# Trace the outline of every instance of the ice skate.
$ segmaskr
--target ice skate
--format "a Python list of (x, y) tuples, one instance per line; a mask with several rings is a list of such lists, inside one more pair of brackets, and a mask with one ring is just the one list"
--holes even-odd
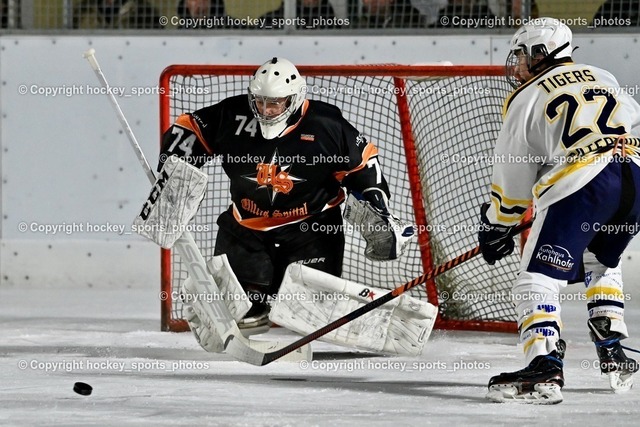
[(596, 345), (596, 349), (599, 359), (601, 372), (607, 375), (609, 380), (609, 384), (612, 390), (617, 393), (628, 391), (633, 385), (633, 374), (639, 370), (639, 366), (637, 361), (628, 357), (624, 352), (620, 343), (621, 334), (610, 330), (611, 322), (609, 317), (596, 317), (588, 320), (588, 325), (592, 339)]
[(245, 317), (238, 322), (238, 327), (240, 331), (245, 337), (265, 333), (270, 329), (271, 324), (269, 318), (270, 306), (267, 304), (259, 302), (255, 302)]
[(553, 404), (560, 403), (563, 399), (560, 389), (564, 386), (563, 363), (558, 352), (554, 351), (548, 355), (541, 355), (534, 358), (530, 364), (522, 370), (498, 375), (491, 378), (488, 385), (489, 390), (486, 396), (489, 400), (502, 403), (507, 402), (534, 404)]

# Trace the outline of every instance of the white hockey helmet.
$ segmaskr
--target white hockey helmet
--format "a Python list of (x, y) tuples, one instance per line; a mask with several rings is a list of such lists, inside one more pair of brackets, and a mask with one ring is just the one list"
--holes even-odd
[[(562, 58), (570, 58), (573, 50), (572, 44), (572, 32), (568, 26), (554, 18), (545, 17), (534, 19), (518, 29), (512, 38), (510, 45), (510, 52), (506, 61), (507, 79), (515, 89), (523, 82), (515, 76), (515, 71), (519, 62), (518, 53), (526, 54), (529, 71), (534, 76), (552, 64), (554, 60)], [(533, 60), (539, 61), (533, 64)]]
[[(249, 102), (254, 115), (259, 122), (262, 135), (266, 139), (272, 139), (279, 136), (287, 126), (287, 121), (303, 104), (307, 89), (305, 80), (291, 62), (283, 58), (274, 58), (260, 66), (251, 78), (248, 90)], [(267, 115), (264, 110), (260, 109), (258, 104), (263, 107), (270, 103), (284, 103), (282, 111), (277, 115)]]

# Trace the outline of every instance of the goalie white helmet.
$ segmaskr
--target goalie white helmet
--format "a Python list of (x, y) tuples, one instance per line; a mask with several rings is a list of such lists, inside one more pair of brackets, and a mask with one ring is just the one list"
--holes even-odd
[(306, 82), (292, 63), (285, 59), (276, 57), (259, 67), (252, 77), (249, 86), (249, 102), (254, 115), (259, 122), (262, 135), (266, 139), (272, 139), (278, 137), (288, 125), (287, 121), (303, 104), (306, 92)]
[[(517, 30), (510, 43), (510, 52), (506, 62), (507, 78), (510, 84), (515, 88), (519, 87), (522, 83), (546, 68), (552, 64), (554, 60), (562, 58), (570, 58), (573, 50), (572, 44), (572, 33), (569, 27), (557, 19), (547, 17), (534, 19)], [(521, 70), (521, 57), (525, 61), (526, 70)]]

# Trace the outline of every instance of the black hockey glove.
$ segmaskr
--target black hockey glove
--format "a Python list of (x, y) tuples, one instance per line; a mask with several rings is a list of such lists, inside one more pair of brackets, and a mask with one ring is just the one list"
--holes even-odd
[(511, 233), (514, 226), (504, 226), (491, 224), (488, 219), (486, 213), (490, 206), (490, 203), (484, 203), (481, 207), (481, 228), (478, 234), (478, 240), (481, 252), (486, 262), (492, 266), (495, 262), (511, 254), (514, 249), (514, 240)]

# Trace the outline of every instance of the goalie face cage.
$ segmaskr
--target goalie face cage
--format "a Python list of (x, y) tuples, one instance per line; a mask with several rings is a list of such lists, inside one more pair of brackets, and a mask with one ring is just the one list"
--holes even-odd
[[(374, 263), (364, 258), (364, 242), (357, 232), (347, 229), (343, 277), (356, 282), (386, 289), (392, 289), (476, 246), (480, 204), (487, 199), (491, 172), (493, 147), (502, 122), (502, 105), (511, 90), (504, 76), (504, 66), (417, 66), (367, 65), (363, 66), (300, 66), (299, 71), (308, 80), (307, 98), (328, 102), (340, 108), (345, 118), (378, 147), (380, 163), (392, 193), (391, 210), (400, 218), (414, 221), (418, 227), (418, 244), (412, 243), (399, 261)], [(516, 315), (509, 297), (512, 281), (517, 273), (518, 257), (513, 255), (496, 266), (489, 266), (479, 256), (426, 284), (411, 290), (412, 296), (426, 299), (441, 309), (436, 328), (516, 332)], [(246, 94), (249, 80), (257, 66), (174, 65), (165, 69), (160, 80), (161, 133), (171, 126), (178, 116), (218, 102), (233, 95)], [(210, 178), (209, 190), (190, 228), (205, 259), (212, 257), (217, 229), (216, 219), (230, 204), (228, 179), (216, 161), (204, 167)], [(187, 275), (177, 254), (161, 249), (161, 286), (166, 298), (161, 303), (161, 330), (188, 330), (177, 295)]]

